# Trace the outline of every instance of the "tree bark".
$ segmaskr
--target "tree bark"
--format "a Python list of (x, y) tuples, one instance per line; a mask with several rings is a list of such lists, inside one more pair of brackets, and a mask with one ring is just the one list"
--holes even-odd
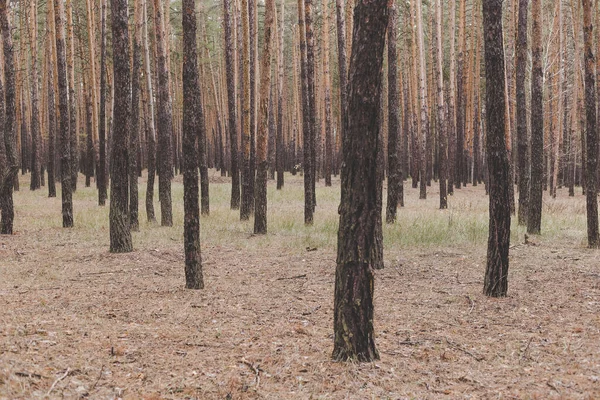
[(184, 242), (186, 289), (200, 289), (204, 288), (200, 243), (199, 195), (198, 180), (198, 133), (201, 111), (201, 103), (197, 59), (195, 0), (182, 0), (183, 56), (183, 95), (184, 99), (183, 106), (183, 164), (184, 186)]
[(100, 71), (100, 95), (99, 126), (98, 130), (99, 134), (99, 164), (97, 170), (99, 206), (104, 206), (107, 198), (106, 153), (107, 148), (106, 137), (106, 73), (106, 22), (107, 0), (101, 0), (101, 40)]
[(140, 119), (140, 82), (142, 70), (141, 49), (142, 36), (143, 12), (141, 0), (135, 0), (134, 5), (134, 19), (133, 52), (131, 92), (131, 128), (128, 146), (129, 146), (129, 221), (132, 231), (139, 231), (139, 223), (138, 176), (138, 170), (137, 159), (139, 143)]
[[(56, 128), (56, 112), (54, 86), (54, 62), (51, 36), (48, 36), (46, 43), (47, 86), (47, 101), (48, 123), (48, 164), (47, 168), (48, 174), (48, 197), (52, 198), (56, 196), (56, 178), (55, 174), (56, 166), (55, 160)], [(47, 18), (53, 20), (52, 5), (49, 1), (47, 4), (48, 9), (47, 14)]]
[(225, 36), (225, 59), (226, 79), (228, 106), (228, 126), (230, 141), (230, 173), (232, 178), (231, 209), (235, 210), (240, 208), (240, 176), (238, 162), (238, 145), (236, 125), (236, 104), (235, 81), (234, 38), (232, 19), (231, 0), (223, 0), (224, 17), (223, 21)]
[(243, 221), (249, 219), (253, 209), (252, 204), (254, 197), (251, 181), (255, 178), (251, 173), (250, 163), (251, 147), (251, 126), (250, 115), (251, 111), (250, 96), (250, 49), (249, 26), (249, 19), (248, 0), (241, 0), (242, 36), (242, 89), (243, 93), (242, 98), (242, 123), (241, 136), (242, 158), (242, 186), (240, 214), (240, 219)]
[(277, 111), (277, 122), (276, 145), (276, 160), (277, 182), (277, 189), (279, 190), (283, 188), (284, 184), (284, 169), (285, 151), (283, 125), (283, 96), (285, 83), (285, 79), (284, 75), (285, 71), (284, 46), (285, 20), (285, 0), (281, 0), (280, 23), (280, 33), (277, 63), (278, 65), (278, 83), (277, 88), (278, 92)]
[(541, 0), (531, 0), (532, 5), (531, 9), (533, 22), (532, 33), (532, 75), (531, 98), (531, 174), (527, 230), (531, 234), (540, 234), (541, 230), (542, 205), (543, 183), (544, 128), (543, 113), (543, 80), (542, 57), (542, 9)]
[(529, 178), (530, 174), (529, 165), (528, 127), (527, 122), (526, 93), (525, 81), (527, 65), (527, 22), (528, 4), (529, 0), (519, 0), (518, 32), (516, 62), (516, 108), (517, 130), (518, 172), (519, 172), (518, 183), (518, 190), (519, 194), (518, 205), (518, 225), (526, 225), (527, 221), (529, 186)]
[(371, 254), (375, 239), (377, 219), (377, 165), (379, 134), (379, 111), (382, 83), (382, 71), (386, 29), (388, 25), (388, 2), (384, 0), (371, 1), (359, 0), (356, 5), (348, 91), (348, 112), (343, 120), (347, 137), (342, 176), (342, 196), (339, 211), (340, 215), (334, 309), (334, 348), (332, 356), (334, 360), (372, 361), (379, 358), (374, 339), (373, 316), (373, 292), (374, 278)]
[(159, 143), (158, 154), (159, 196), (161, 208), (161, 226), (173, 226), (171, 190), (171, 181), (173, 173), (172, 148), (172, 143), (173, 129), (169, 77), (167, 61), (166, 45), (166, 41), (164, 29), (164, 24), (169, 22), (163, 21), (163, 3), (158, 0), (154, 0), (154, 27), (157, 52), (158, 98), (158, 139)]
[(399, 161), (398, 157), (399, 145), (399, 133), (400, 127), (398, 93), (397, 38), (397, 9), (396, 2), (394, 1), (390, 4), (389, 11), (388, 29), (387, 33), (388, 37), (387, 41), (388, 51), (388, 117), (389, 121), (388, 128), (388, 185), (387, 196), (386, 223), (394, 223), (396, 220), (396, 215), (398, 204), (398, 189), (401, 178)]
[(424, 42), (422, 8), (422, 0), (416, 0), (416, 23), (419, 58), (419, 89), (420, 111), (421, 124), (420, 141), (420, 149), (422, 155), (421, 159), (420, 174), (420, 190), (419, 199), (426, 199), (427, 170), (428, 160), (427, 145), (429, 138), (429, 119), (428, 106), (427, 87), (426, 64)]
[(445, 116), (444, 94), (443, 71), (443, 49), (442, 26), (442, 7), (441, 0), (436, 0), (435, 9), (436, 32), (437, 44), (437, 63), (436, 67), (437, 89), (437, 125), (439, 136), (439, 170), (440, 204), (440, 209), (445, 209), (448, 207), (447, 200), (447, 183), (446, 183), (448, 171), (447, 166), (447, 122)]
[(596, 98), (595, 75), (595, 57), (593, 51), (594, 40), (593, 33), (593, 23), (592, 0), (582, 0), (583, 10), (584, 35), (585, 83), (586, 127), (585, 133), (586, 141), (586, 201), (588, 247), (595, 248), (600, 247), (600, 241), (598, 223), (598, 205), (597, 174), (598, 143), (596, 122)]
[(31, 0), (31, 31), (30, 40), (31, 62), (31, 117), (32, 155), (30, 191), (40, 189), (41, 185), (40, 175), (41, 171), (41, 165), (40, 161), (41, 155), (41, 139), (39, 113), (38, 79), (37, 58), (37, 0)]
[(112, 149), (110, 166), (111, 172), (110, 203), (110, 253), (123, 253), (133, 251), (132, 240), (129, 219), (129, 192), (127, 171), (129, 167), (128, 160), (132, 155), (128, 154), (131, 119), (130, 64), (128, 21), (128, 9), (127, 0), (111, 0), (113, 56), (114, 97)]
[(509, 202), (510, 198), (509, 187), (510, 183), (509, 164), (505, 135), (505, 120), (506, 116), (504, 58), (502, 27), (502, 0), (485, 0), (483, 4), (483, 14), (485, 53), (486, 92), (487, 156), (489, 176), (489, 229), (486, 271), (484, 285), (484, 294), (493, 297), (503, 297), (507, 295), (508, 283), (507, 277), (509, 262), (510, 228), (511, 215)]
[[(59, 105), (60, 115), (59, 124), (61, 155), (61, 170), (62, 204), (63, 228), (73, 227), (73, 215), (72, 192), (71, 181), (72, 177), (71, 156), (71, 142), (69, 108), (68, 99), (68, 88), (66, 58), (64, 18), (64, 4), (60, 1), (54, 1), (56, 36), (57, 66)], [(6, 85), (7, 96), (8, 98), (9, 85)], [(9, 105), (7, 99), (7, 110), (9, 110)], [(7, 121), (9, 118), (7, 112)]]
[(149, 40), (148, 29), (148, 8), (146, 0), (142, 0), (143, 13), (143, 38), (144, 54), (145, 86), (147, 102), (147, 109), (145, 110), (147, 117), (146, 128), (148, 135), (148, 171), (146, 193), (146, 212), (148, 222), (156, 222), (153, 202), (154, 194), (154, 186), (156, 171), (156, 135), (154, 109), (154, 99), (152, 85), (152, 78), (150, 60)]
[(267, 172), (268, 168), (267, 155), (268, 126), (269, 90), (271, 86), (271, 56), (274, 38), (275, 24), (274, 26), (275, 6), (275, 0), (266, 0), (265, 7), (264, 36), (264, 46), (262, 56), (260, 87), (260, 104), (258, 117), (259, 121), (259, 125), (257, 139), (257, 157), (258, 165), (256, 181), (256, 203), (254, 229), (255, 234), (267, 234)]

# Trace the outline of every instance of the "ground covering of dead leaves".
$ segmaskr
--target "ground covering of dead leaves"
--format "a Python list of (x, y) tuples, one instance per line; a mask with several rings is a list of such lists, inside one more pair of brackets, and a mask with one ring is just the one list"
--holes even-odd
[[(418, 399), (462, 398), (519, 399), (600, 399), (600, 252), (586, 249), (582, 237), (546, 238), (513, 238), (508, 299), (486, 299), (481, 293), (485, 262), (485, 244), (434, 247), (386, 248), (386, 269), (376, 272), (375, 325), (380, 361), (368, 364), (334, 363), (329, 359), (332, 348), (332, 311), (335, 263), (335, 248), (308, 248), (274, 240), (266, 248), (252, 235), (250, 222), (245, 236), (232, 232), (230, 241), (204, 239), (203, 252), (206, 289), (192, 292), (184, 289), (183, 254), (178, 226), (164, 229), (164, 241), (143, 240), (135, 234), (136, 252), (120, 255), (108, 253), (107, 223), (93, 229), (86, 226), (69, 230), (35, 224), (39, 219), (52, 218), (59, 223), (60, 200), (41, 202), (26, 190), (14, 197), (19, 206), (18, 234), (0, 239), (0, 398), (249, 399)], [(478, 196), (485, 206), (483, 188), (466, 188), (454, 195), (452, 203)], [(75, 204), (86, 213), (95, 213), (94, 195)], [(583, 196), (563, 201), (578, 202), (581, 213)], [(251, 241), (241, 247), (237, 241)], [(333, 204), (327, 212), (336, 213)]]

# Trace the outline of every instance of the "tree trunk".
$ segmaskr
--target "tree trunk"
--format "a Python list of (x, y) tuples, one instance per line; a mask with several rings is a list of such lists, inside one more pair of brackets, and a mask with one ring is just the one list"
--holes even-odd
[[(66, 58), (64, 18), (64, 4), (60, 1), (54, 1), (56, 36), (57, 65), (59, 105), (60, 114), (59, 125), (61, 153), (61, 169), (62, 205), (63, 227), (73, 227), (73, 210), (71, 181), (72, 177), (71, 158), (71, 143), (69, 110), (68, 97), (68, 88)], [(7, 96), (8, 98), (9, 85), (6, 85)], [(10, 110), (9, 105), (7, 99), (7, 110)], [(7, 121), (9, 117), (7, 112)]]
[(334, 348), (332, 356), (334, 360), (372, 361), (380, 358), (374, 343), (373, 311), (373, 295), (374, 275), (370, 257), (378, 223), (377, 212), (377, 192), (378, 181), (377, 165), (379, 134), (379, 111), (381, 91), (383, 58), (386, 29), (388, 25), (388, 2), (383, 0), (373, 1), (359, 0), (356, 5), (348, 91), (348, 112), (344, 119), (344, 131), (347, 135), (342, 176), (342, 196), (339, 211), (340, 215), (334, 309)]
[(445, 209), (448, 207), (447, 200), (447, 188), (446, 184), (447, 174), (447, 125), (445, 117), (444, 94), (443, 71), (443, 49), (442, 26), (442, 9), (441, 0), (436, 0), (435, 9), (435, 23), (436, 27), (437, 51), (436, 77), (437, 89), (437, 127), (439, 135), (439, 174), (440, 196), (440, 209)]
[(510, 186), (509, 162), (506, 145), (505, 132), (505, 120), (506, 116), (504, 58), (502, 27), (502, 0), (485, 0), (483, 4), (483, 16), (485, 51), (487, 147), (487, 157), (489, 176), (489, 229), (486, 271), (484, 285), (484, 294), (493, 297), (503, 297), (507, 295), (508, 283), (507, 277), (509, 264), (510, 226), (511, 221), (509, 184)]
[(416, 25), (419, 56), (419, 90), (420, 112), (421, 123), (420, 142), (421, 161), (420, 172), (420, 190), (419, 199), (426, 199), (427, 167), (428, 154), (427, 153), (427, 144), (429, 136), (429, 125), (427, 89), (426, 64), (424, 43), (424, 39), (422, 19), (422, 0), (416, 0)]
[(30, 40), (31, 62), (31, 118), (32, 152), (31, 176), (30, 189), (35, 190), (39, 189), (41, 185), (40, 175), (41, 169), (41, 165), (40, 161), (41, 155), (41, 134), (40, 132), (38, 82), (37, 55), (37, 0), (31, 0), (31, 31)]
[[(48, 197), (52, 198), (56, 196), (56, 178), (55, 174), (56, 166), (55, 160), (56, 128), (56, 112), (54, 86), (54, 69), (53, 48), (51, 36), (48, 36), (46, 43), (47, 88), (48, 136), (48, 168)], [(51, 3), (49, 1), (47, 4), (48, 9), (47, 14), (47, 18), (53, 20), (52, 7)]]
[(72, 0), (66, 0), (66, 46), (67, 64), (68, 86), (69, 94), (68, 98), (69, 114), (69, 127), (70, 149), (71, 180), (72, 192), (76, 191), (77, 185), (79, 166), (78, 137), (77, 132), (77, 113), (75, 105), (75, 82), (74, 59), (74, 46), (73, 23)]
[(223, 21), (225, 36), (225, 59), (226, 79), (228, 106), (228, 126), (230, 141), (230, 156), (231, 160), (230, 167), (230, 173), (232, 178), (231, 209), (235, 210), (240, 208), (240, 176), (238, 162), (238, 152), (236, 122), (237, 118), (236, 113), (235, 71), (234, 48), (234, 36), (232, 19), (231, 0), (223, 0), (224, 16)]
[(144, 57), (144, 66), (146, 83), (145, 87), (147, 103), (146, 116), (147, 114), (146, 130), (148, 134), (148, 171), (146, 193), (146, 210), (148, 222), (156, 222), (153, 202), (154, 194), (154, 184), (156, 172), (156, 137), (154, 109), (154, 99), (152, 85), (152, 78), (150, 60), (149, 40), (148, 29), (148, 8), (146, 0), (142, 0), (143, 14), (143, 35)]
[(543, 80), (542, 57), (542, 9), (541, 0), (532, 0), (532, 5), (531, 9), (533, 22), (532, 35), (532, 75), (531, 98), (531, 176), (529, 202), (527, 230), (529, 234), (540, 234), (541, 230), (542, 203), (543, 185), (544, 126), (543, 115)]
[(284, 75), (285, 71), (284, 44), (285, 22), (285, 0), (281, 0), (280, 23), (280, 33), (278, 53), (277, 63), (278, 65), (278, 83), (277, 88), (278, 92), (277, 111), (277, 122), (276, 145), (276, 160), (277, 182), (277, 189), (279, 190), (283, 188), (284, 184), (284, 167), (285, 153), (283, 125), (283, 94), (285, 83), (285, 79)]
[(340, 119), (341, 123), (338, 130), (338, 135), (342, 137), (341, 155), (343, 155), (344, 150), (344, 126), (343, 122), (347, 107), (347, 84), (348, 74), (347, 70), (346, 37), (346, 24), (344, 12), (345, 12), (345, 0), (336, 0), (337, 32), (338, 54), (339, 81), (340, 97)]
[(128, 146), (129, 146), (129, 221), (132, 231), (139, 231), (139, 219), (138, 215), (139, 211), (138, 188), (138, 171), (137, 158), (139, 142), (140, 120), (140, 82), (142, 70), (141, 49), (142, 36), (143, 12), (141, 0), (135, 0), (134, 5), (134, 21), (133, 52), (131, 92), (131, 128)]
[(314, 38), (313, 15), (313, 0), (304, 0), (305, 4), (305, 17), (307, 66), (306, 70), (308, 87), (308, 100), (310, 132), (309, 143), (309, 149), (311, 161), (311, 184), (312, 200), (311, 207), (314, 214), (316, 203), (316, 189), (317, 167), (317, 112), (316, 108), (315, 69), (315, 49)]
[(595, 59), (593, 51), (593, 23), (592, 0), (582, 0), (583, 8), (584, 35), (585, 81), (586, 128), (585, 134), (586, 140), (586, 199), (588, 248), (596, 248), (600, 247), (598, 220), (597, 164), (598, 150), (598, 143), (596, 127), (596, 98), (595, 75)]
[(389, 120), (388, 131), (388, 179), (386, 223), (394, 223), (396, 220), (396, 213), (398, 205), (398, 189), (401, 178), (399, 161), (398, 157), (399, 145), (398, 141), (400, 125), (399, 114), (398, 90), (397, 43), (397, 27), (398, 23), (396, 2), (394, 0), (389, 7), (389, 15), (387, 36), (388, 56), (388, 116)]
[(517, 130), (518, 172), (519, 172), (518, 183), (518, 190), (519, 194), (518, 205), (518, 225), (526, 225), (527, 221), (529, 186), (529, 176), (530, 174), (529, 165), (527, 111), (526, 104), (526, 90), (525, 81), (527, 65), (527, 22), (528, 4), (529, 0), (519, 0), (518, 32), (516, 62), (516, 108)]
[(457, 129), (456, 118), (456, 85), (455, 81), (456, 77), (456, 48), (455, 44), (456, 20), (456, 0), (450, 0), (450, 17), (448, 30), (450, 30), (450, 55), (449, 78), (448, 115), (447, 127), (448, 145), (448, 194), (452, 195), (454, 191), (454, 186), (456, 165), (456, 133)]
[(12, 235), (13, 233), (14, 210), (13, 199), (13, 191), (14, 183), (18, 178), (18, 168), (16, 148), (15, 109), (15, 76), (14, 57), (11, 30), (8, 13), (8, 5), (6, 0), (0, 0), (0, 29), (2, 32), (2, 36), (4, 56), (4, 79), (5, 83), (4, 92), (5, 101), (4, 102), (5, 113), (4, 118), (4, 149), (6, 161), (5, 166), (0, 184), (0, 200), (1, 214), (0, 233)]
[(259, 125), (257, 139), (257, 155), (258, 165), (256, 183), (256, 203), (254, 229), (255, 234), (267, 234), (267, 173), (268, 167), (267, 156), (268, 122), (269, 90), (271, 86), (271, 57), (275, 26), (274, 22), (275, 10), (275, 0), (267, 0), (265, 5), (266, 9), (264, 27), (264, 46), (262, 56), (260, 87)]
[(456, 117), (456, 131), (455, 172), (455, 187), (459, 189), (461, 188), (464, 166), (464, 151), (465, 129), (465, 69), (464, 64), (466, 48), (466, 37), (465, 33), (466, 17), (466, 0), (459, 0), (459, 32), (458, 39), (459, 49), (457, 59), (457, 66)]
[(242, 51), (241, 55), (242, 59), (242, 116), (241, 142), (242, 152), (242, 186), (240, 214), (240, 219), (244, 221), (249, 219), (252, 212), (252, 203), (254, 199), (254, 193), (252, 193), (252, 185), (250, 181), (255, 178), (251, 173), (250, 163), (251, 149), (251, 133), (250, 114), (251, 110), (250, 97), (250, 49), (249, 26), (249, 19), (248, 0), (241, 0), (242, 36)]
[(99, 126), (98, 130), (99, 134), (99, 164), (97, 170), (99, 205), (104, 206), (107, 198), (106, 153), (107, 148), (106, 139), (106, 90), (107, 92), (106, 77), (107, 72), (106, 63), (106, 22), (107, 0), (101, 0), (101, 36), (100, 77), (100, 95)]
[(157, 154), (158, 162), (159, 188), (159, 196), (161, 208), (161, 226), (173, 226), (173, 221), (172, 214), (171, 181), (173, 173), (172, 148), (172, 142), (173, 130), (168, 67), (167, 63), (166, 40), (164, 30), (164, 24), (169, 22), (163, 20), (162, 2), (158, 0), (154, 0), (154, 26), (157, 51), (158, 99), (158, 132), (159, 150)]
[(323, 19), (323, 39), (322, 56), (323, 62), (324, 96), (324, 113), (325, 135), (324, 171), (325, 179), (325, 186), (331, 186), (332, 164), (333, 153), (332, 132), (331, 89), (330, 67), (329, 56), (330, 58), (329, 49), (330, 38), (329, 33), (329, 12), (327, 2), (327, 0), (324, 0), (322, 9)]
[(197, 59), (195, 0), (182, 0), (183, 55), (183, 95), (185, 99), (183, 103), (183, 164), (184, 186), (184, 241), (186, 288), (191, 289), (200, 289), (204, 287), (201, 256), (200, 241), (198, 170), (198, 137), (197, 132), (200, 126), (201, 103)]

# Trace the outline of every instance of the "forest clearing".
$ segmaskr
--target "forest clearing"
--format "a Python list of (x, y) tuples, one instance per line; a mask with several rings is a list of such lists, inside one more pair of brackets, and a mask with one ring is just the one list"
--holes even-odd
[(134, 253), (112, 254), (108, 252), (108, 209), (96, 206), (95, 190), (82, 187), (74, 196), (76, 224), (70, 231), (60, 228), (59, 199), (47, 199), (42, 192), (15, 192), (17, 234), (1, 237), (0, 262), (0, 399), (44, 397), (58, 377), (69, 373), (52, 387), (49, 398), (74, 398), (179, 399), (330, 399), (547, 398), (594, 399), (600, 395), (600, 259), (597, 252), (586, 248), (584, 196), (568, 197), (565, 189), (560, 189), (556, 199), (544, 199), (544, 235), (524, 241), (524, 229), (513, 224), (509, 297), (496, 299), (482, 295), (487, 231), (487, 199), (482, 186), (456, 190), (447, 210), (438, 210), (436, 200), (418, 201), (418, 189), (406, 189), (406, 207), (398, 211), (398, 223), (384, 226), (385, 269), (375, 272), (375, 333), (381, 359), (369, 364), (331, 362), (333, 294), (339, 195), (339, 179), (329, 189), (317, 184), (318, 209), (313, 227), (303, 226), (301, 177), (288, 176), (286, 190), (277, 192), (269, 183), (269, 234), (254, 236), (250, 222), (239, 222), (238, 213), (229, 209), (230, 183), (211, 170), (212, 214), (200, 220), (206, 289), (199, 291), (184, 290), (182, 234), (182, 180), (173, 183), (174, 227), (143, 223), (139, 233), (134, 233)]

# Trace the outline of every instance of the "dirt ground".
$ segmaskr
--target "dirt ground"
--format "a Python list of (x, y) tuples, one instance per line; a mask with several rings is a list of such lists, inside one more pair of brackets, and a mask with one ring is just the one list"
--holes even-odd
[[(485, 243), (402, 248), (392, 245), (385, 249), (386, 269), (376, 272), (375, 303), (376, 342), (382, 359), (370, 364), (336, 363), (331, 361), (335, 248), (309, 248), (271, 241), (268, 248), (250, 243), (262, 239), (251, 236), (251, 222), (244, 237), (232, 231), (231, 240), (205, 241), (203, 251), (206, 290), (185, 291), (181, 227), (164, 228), (161, 242), (134, 235), (135, 252), (122, 255), (108, 253), (108, 222), (66, 230), (60, 228), (60, 200), (41, 200), (25, 189), (14, 198), (20, 206), (17, 235), (0, 237), (0, 398), (249, 399), (591, 399), (600, 398), (600, 252), (587, 249), (570, 234), (563, 238), (512, 238), (508, 299), (490, 299), (481, 295), (485, 264)], [(485, 196), (481, 187), (459, 190), (451, 201)], [(75, 204), (82, 213), (97, 213), (92, 193)], [(251, 241), (243, 249), (235, 241)], [(583, 196), (569, 200), (583, 204)], [(328, 212), (335, 216), (334, 204)]]

